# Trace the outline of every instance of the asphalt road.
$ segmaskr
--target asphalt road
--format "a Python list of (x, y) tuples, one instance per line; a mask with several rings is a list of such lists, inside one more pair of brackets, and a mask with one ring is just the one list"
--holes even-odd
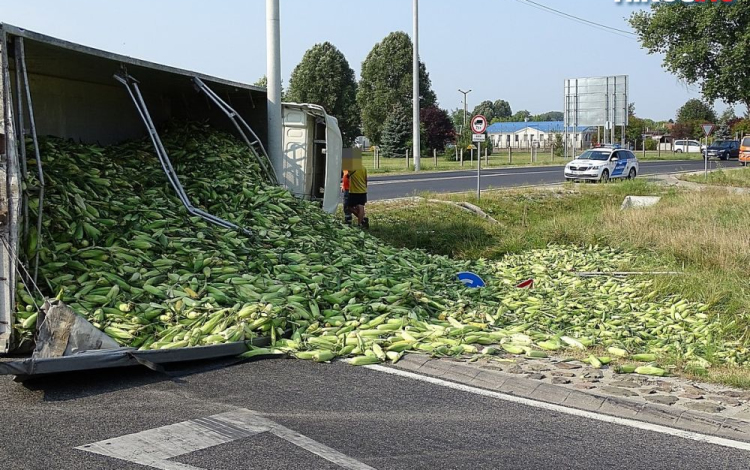
[[(441, 193), (471, 191), (476, 190), (476, 170), (468, 171), (429, 172), (391, 176), (370, 176), (368, 187), (368, 199), (378, 200), (412, 196), (424, 192), (437, 192)], [(565, 181), (563, 174), (564, 166), (534, 167), (482, 170), (482, 189), (561, 183)], [(688, 160), (690, 161), (674, 161), (640, 162), (640, 176), (704, 170), (704, 161)], [(711, 159), (709, 168), (714, 168), (718, 165), (725, 167), (739, 167), (738, 161), (719, 162)]]
[[(690, 468), (695, 469), (750, 469), (750, 453), (529, 407), (341, 363), (322, 365), (296, 360), (267, 360), (214, 369), (219, 363), (194, 365), (168, 377), (141, 368), (65, 376), (24, 385), (0, 377), (0, 421), (3, 427), (0, 463), (4, 469), (144, 469), (136, 464), (75, 449), (91, 443), (195, 419), (250, 410), (366, 466), (379, 469), (533, 469), (537, 468), (620, 469)], [(164, 468), (243, 469), (328, 469), (341, 468), (300, 447), (267, 432), (172, 458)], [(166, 449), (175, 444), (167, 441), (144, 443)]]

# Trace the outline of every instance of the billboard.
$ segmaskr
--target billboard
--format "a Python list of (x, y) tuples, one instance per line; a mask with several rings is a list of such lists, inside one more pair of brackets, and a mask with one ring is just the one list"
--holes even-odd
[(566, 127), (597, 126), (609, 129), (618, 126), (628, 126), (629, 78), (626, 74), (618, 76), (578, 78), (565, 80), (565, 105), (564, 118)]

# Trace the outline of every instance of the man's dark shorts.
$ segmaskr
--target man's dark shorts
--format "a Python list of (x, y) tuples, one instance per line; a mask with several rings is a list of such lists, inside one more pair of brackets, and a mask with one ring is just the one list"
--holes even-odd
[(350, 191), (348, 198), (348, 207), (354, 207), (360, 205), (366, 205), (367, 201), (367, 193), (351, 193)]

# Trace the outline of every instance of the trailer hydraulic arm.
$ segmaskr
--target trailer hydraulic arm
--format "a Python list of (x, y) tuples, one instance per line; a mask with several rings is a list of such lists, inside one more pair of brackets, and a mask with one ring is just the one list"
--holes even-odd
[[(209, 87), (198, 77), (194, 77), (193, 81), (197, 88), (202, 92), (213, 102), (218, 106), (221, 110), (232, 122), (240, 135), (245, 142), (258, 159), (261, 168), (266, 174), (272, 184), (278, 184), (278, 179), (265, 148), (256, 134), (243, 118), (228, 104), (223, 100)], [(250, 140), (243, 128), (249, 133), (254, 140)]]
[(195, 207), (191, 203), (180, 182), (179, 178), (174, 169), (167, 153), (157, 132), (139, 88), (137, 80), (126, 73), (114, 75), (116, 80), (125, 86), (138, 111), (138, 112), (146, 127), (162, 167), (171, 185), (177, 194), (180, 200), (190, 214), (200, 217), (216, 225), (229, 229), (241, 231), (249, 235), (250, 231)]

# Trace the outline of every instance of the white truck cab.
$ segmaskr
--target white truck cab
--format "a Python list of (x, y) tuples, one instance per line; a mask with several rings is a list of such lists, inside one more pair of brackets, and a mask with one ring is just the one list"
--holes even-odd
[(283, 161), (274, 165), (280, 183), (288, 188), (292, 193), (301, 198), (321, 201), (323, 210), (332, 213), (336, 211), (339, 201), (339, 189), (342, 167), (343, 142), (336, 118), (327, 114), (321, 106), (308, 104), (282, 103), (283, 127)]

